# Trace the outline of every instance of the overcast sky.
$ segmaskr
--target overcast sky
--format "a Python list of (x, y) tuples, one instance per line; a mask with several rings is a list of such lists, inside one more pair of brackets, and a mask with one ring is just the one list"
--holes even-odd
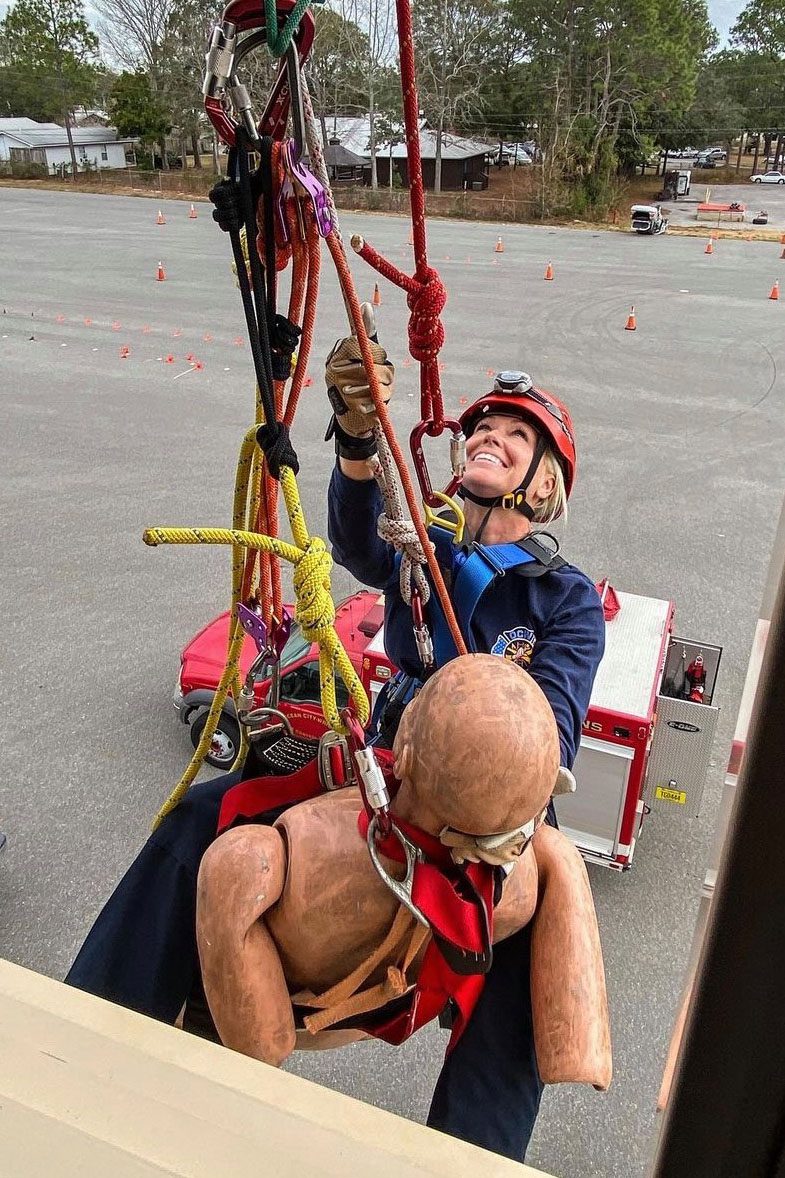
[[(744, 0), (708, 0), (709, 16), (717, 29), (722, 43), (726, 41), (729, 31), (738, 14), (744, 6)], [(9, 4), (0, 0), (0, 18), (7, 12)], [(95, 23), (95, 14), (87, 3), (86, 10), (89, 18)], [(216, 2), (216, 16), (221, 10), (222, 6), (220, 0)]]

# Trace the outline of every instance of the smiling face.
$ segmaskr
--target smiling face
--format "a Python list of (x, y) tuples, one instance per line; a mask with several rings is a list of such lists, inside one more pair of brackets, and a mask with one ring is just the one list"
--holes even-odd
[[(466, 444), (467, 462), (463, 482), (470, 491), (483, 496), (498, 496), (514, 491), (526, 476), (533, 456), (538, 437), (536, 429), (526, 420), (499, 414), (489, 414), (479, 420)], [(555, 479), (542, 460), (527, 490), (526, 499), (533, 506), (546, 499), (554, 489)]]

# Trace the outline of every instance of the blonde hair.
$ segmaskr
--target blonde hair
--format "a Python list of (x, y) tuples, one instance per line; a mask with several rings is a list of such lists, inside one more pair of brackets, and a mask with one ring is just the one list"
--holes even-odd
[(547, 447), (542, 459), (546, 470), (554, 479), (554, 487), (550, 495), (534, 509), (533, 523), (548, 524), (561, 516), (566, 520), (568, 509), (566, 488), (563, 469), (556, 457), (552, 448)]

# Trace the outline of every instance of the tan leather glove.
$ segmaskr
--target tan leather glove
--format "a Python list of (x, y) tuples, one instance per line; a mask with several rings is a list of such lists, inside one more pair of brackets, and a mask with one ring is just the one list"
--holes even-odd
[[(329, 398), (336, 416), (336, 423), (342, 432), (356, 438), (366, 437), (378, 422), (358, 341), (355, 335), (338, 340), (326, 360), (325, 375)], [(372, 305), (365, 302), (361, 308), (373, 358), (376, 374), (385, 405), (393, 393), (395, 374), (393, 365), (387, 358), (387, 353), (375, 339), (376, 327)]]

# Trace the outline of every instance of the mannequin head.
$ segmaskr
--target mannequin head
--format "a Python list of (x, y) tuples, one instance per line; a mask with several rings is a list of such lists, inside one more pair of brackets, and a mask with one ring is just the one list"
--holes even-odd
[(538, 815), (547, 804), (555, 784), (560, 756), (556, 724), (549, 702), (530, 675), (510, 661), (488, 654), (471, 654), (454, 659), (435, 673), (405, 710), (394, 743), (396, 773), (402, 784), (393, 809), (435, 834), (447, 826), (471, 835), (486, 836), (517, 828)]

